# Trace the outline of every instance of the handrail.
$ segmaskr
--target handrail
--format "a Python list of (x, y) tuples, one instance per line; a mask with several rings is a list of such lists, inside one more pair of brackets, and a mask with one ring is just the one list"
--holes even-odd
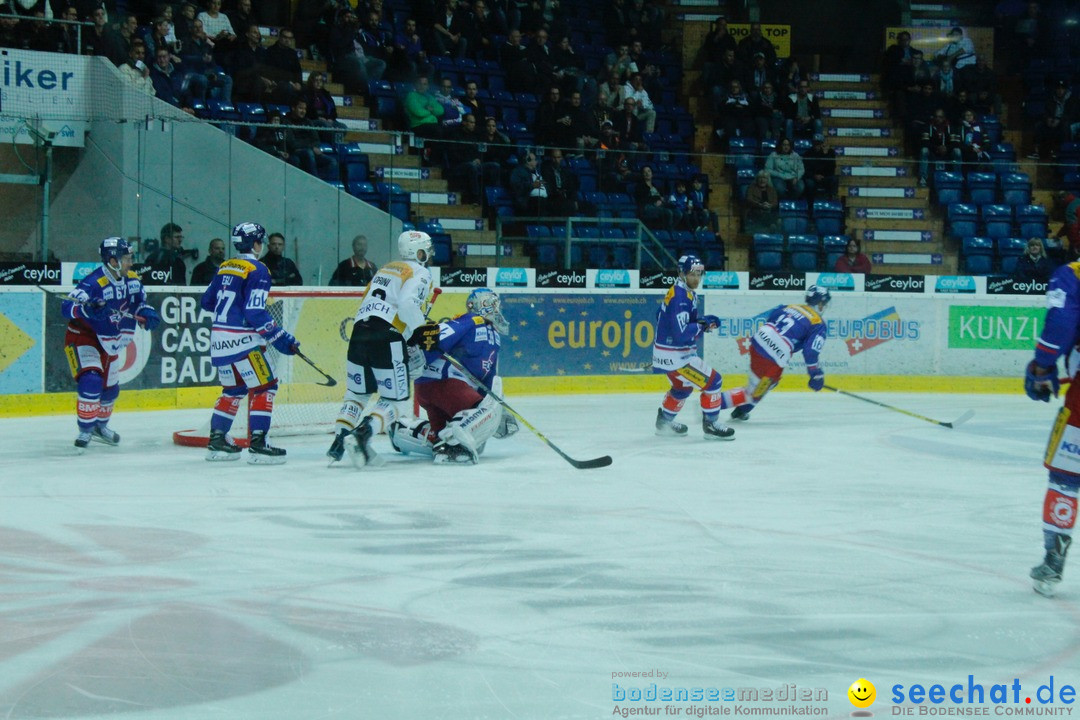
[[(660, 267), (674, 267), (677, 260), (646, 225), (637, 218), (621, 218), (570, 216), (515, 216), (508, 218), (499, 215), (496, 219), (496, 252), (498, 257), (502, 257), (504, 240), (533, 240), (526, 235), (507, 235), (504, 231), (504, 224), (510, 223), (526, 225), (535, 224), (551, 225), (564, 223), (565, 229), (563, 256), (564, 267), (571, 267), (572, 248), (575, 243), (613, 245), (635, 242), (635, 267), (640, 269), (643, 253)], [(582, 237), (573, 235), (574, 224), (633, 226), (637, 237), (629, 238)]]

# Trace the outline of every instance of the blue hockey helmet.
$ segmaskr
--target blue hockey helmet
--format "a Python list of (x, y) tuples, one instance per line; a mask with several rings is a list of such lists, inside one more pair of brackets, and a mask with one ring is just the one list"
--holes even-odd
[(831, 300), (831, 293), (829, 289), (815, 285), (811, 285), (807, 287), (805, 298), (805, 303), (810, 306), (817, 307), (819, 311), (824, 310)]
[(703, 273), (705, 269), (704, 264), (700, 258), (692, 254), (687, 254), (681, 256), (678, 260), (678, 269), (680, 274), (684, 276), (692, 272)]
[(110, 237), (102, 240), (99, 249), (103, 264), (109, 265), (111, 259), (116, 259), (119, 261), (123, 256), (130, 255), (132, 251), (131, 247), (127, 241), (120, 237)]
[(266, 233), (265, 229), (259, 224), (252, 222), (244, 222), (238, 224), (232, 229), (231, 236), (232, 243), (236, 251), (242, 253), (251, 253), (256, 242), (261, 243), (265, 241)]
[(493, 325), (498, 332), (506, 334), (510, 325), (501, 312), (501, 302), (499, 297), (492, 289), (485, 287), (473, 289), (466, 301), (466, 309), (482, 317)]

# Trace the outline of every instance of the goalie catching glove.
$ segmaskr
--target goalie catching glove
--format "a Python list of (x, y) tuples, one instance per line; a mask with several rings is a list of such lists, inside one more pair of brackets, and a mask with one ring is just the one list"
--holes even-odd
[(409, 339), (407, 345), (416, 346), (425, 351), (431, 351), (435, 349), (440, 337), (441, 329), (439, 323), (428, 323), (418, 327), (413, 333)]
[(1049, 402), (1051, 394), (1056, 398), (1059, 394), (1060, 382), (1058, 378), (1056, 365), (1049, 367), (1040, 366), (1034, 360), (1028, 364), (1025, 375), (1024, 388), (1029, 398), (1036, 401)]

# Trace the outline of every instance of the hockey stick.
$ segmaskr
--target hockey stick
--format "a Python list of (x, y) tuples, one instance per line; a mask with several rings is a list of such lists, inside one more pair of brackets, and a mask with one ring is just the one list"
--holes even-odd
[(918, 419), (951, 429), (971, 419), (974, 415), (974, 410), (969, 410), (952, 422), (946, 422), (937, 420), (906, 410), (877, 401), (866, 397), (833, 387), (828, 385), (823, 385), (824, 389), (856, 399), (890, 410)]
[(308, 357), (298, 350), (297, 350), (295, 354), (326, 379), (326, 382), (318, 382), (314, 384), (327, 387), (336, 387), (337, 381), (320, 368)]
[[(591, 469), (609, 466), (613, 462), (611, 456), (607, 455), (587, 460), (576, 460), (568, 455), (552, 442), (542, 433), (494, 392), (488, 391), (489, 395), (548, 446), (574, 467), (578, 469)], [(446, 354), (442, 354), (443, 358), (461, 372), (478, 387), (484, 386), (458, 359)]]

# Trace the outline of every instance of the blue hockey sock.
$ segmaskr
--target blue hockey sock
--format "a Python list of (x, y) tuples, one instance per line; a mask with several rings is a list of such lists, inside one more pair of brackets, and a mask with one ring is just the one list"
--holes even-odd
[(78, 426), (81, 432), (91, 432), (97, 423), (100, 409), (103, 384), (103, 379), (101, 373), (92, 371), (81, 374), (77, 381), (77, 418)]

